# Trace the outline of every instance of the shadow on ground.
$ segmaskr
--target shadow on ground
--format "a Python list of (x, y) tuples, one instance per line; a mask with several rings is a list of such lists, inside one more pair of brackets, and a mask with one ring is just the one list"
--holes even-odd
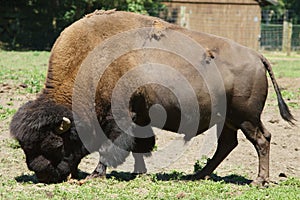
[[(242, 176), (234, 174), (227, 176), (222, 177), (215, 174), (212, 174), (209, 180), (215, 181), (216, 182), (220, 182), (222, 181), (226, 183), (230, 183), (240, 185), (248, 185), (253, 181)], [(170, 181), (174, 180), (181, 181), (192, 181), (191, 179), (191, 175), (186, 175), (183, 173), (175, 171), (176, 172), (167, 173), (163, 173), (149, 174), (153, 179), (161, 181)], [(123, 181), (129, 181), (134, 179), (139, 175), (131, 173), (127, 172), (118, 172), (114, 171), (107, 175), (107, 178), (115, 178), (116, 180)]]
[[(176, 172), (164, 173), (149, 174), (146, 176), (151, 176), (153, 180), (166, 181), (192, 181), (191, 179), (191, 175), (186, 175), (183, 173), (175, 171)], [(240, 185), (247, 185), (251, 183), (251, 180), (248, 179), (242, 176), (241, 176), (234, 174), (227, 176), (222, 177), (215, 174), (211, 174), (210, 180), (217, 182), (218, 182), (222, 181), (226, 183), (230, 183)], [(138, 174), (127, 172), (122, 172), (112, 171), (109, 175), (108, 173), (106, 177), (107, 179), (111, 179), (113, 178), (119, 181), (129, 181), (133, 180), (140, 175)], [(16, 181), (22, 183), (31, 183), (35, 184), (39, 183), (35, 175), (22, 175), (15, 178)], [(80, 171), (78, 180), (81, 180), (86, 178), (89, 174), (85, 172)]]
[(15, 180), (20, 183), (32, 183), (36, 184), (39, 183), (36, 176), (34, 175), (22, 175), (17, 177), (16, 176)]
[[(20, 183), (31, 183), (35, 184), (39, 183), (39, 182), (36, 176), (35, 175), (35, 174), (30, 175), (24, 174), (22, 175), (21, 175), (17, 177), (15, 177), (15, 180)], [(78, 176), (78, 180), (80, 180), (84, 179), (89, 175), (91, 174), (81, 171), (79, 171)]]
[[(247, 185), (251, 183), (252, 181), (242, 176), (234, 174), (227, 176), (222, 177), (215, 174), (212, 174), (209, 179), (210, 180), (217, 182), (221, 182), (222, 181), (226, 183), (230, 183), (240, 185)], [(157, 180), (165, 181), (176, 180), (192, 181), (191, 178), (193, 176), (189, 175), (186, 175), (182, 173), (174, 172), (170, 173), (159, 173), (155, 174)]]

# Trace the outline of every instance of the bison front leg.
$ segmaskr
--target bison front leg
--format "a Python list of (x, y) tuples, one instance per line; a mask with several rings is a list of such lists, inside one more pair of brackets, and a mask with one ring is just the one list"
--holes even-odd
[(247, 121), (247, 122), (242, 123), (241, 128), (246, 137), (254, 146), (258, 154), (259, 160), (259, 168), (258, 177), (251, 183), (254, 185), (264, 185), (269, 182), (269, 157), (270, 145), (271, 135), (265, 128), (261, 121), (257, 126), (253, 125), (253, 123)]
[(107, 166), (104, 164), (99, 160), (99, 161), (94, 171), (87, 177), (88, 179), (91, 178), (105, 178), (106, 176), (106, 174)]
[(106, 176), (106, 172), (107, 166), (100, 162), (99, 162), (96, 168), (95, 169), (87, 178), (105, 178)]
[(147, 170), (143, 154), (139, 153), (134, 153), (132, 154), (134, 158), (134, 168), (133, 173), (136, 174), (143, 174), (147, 172)]
[(224, 127), (219, 138), (218, 139), (218, 143), (216, 151), (213, 156), (202, 170), (197, 172), (192, 177), (192, 179), (202, 179), (208, 177), (217, 167), (228, 155), (237, 145), (238, 144), (237, 137), (237, 130), (232, 129), (224, 124)]
[(135, 144), (132, 150), (132, 154), (134, 158), (135, 163), (134, 164), (134, 169), (133, 173), (138, 174), (143, 174), (147, 172), (147, 170), (144, 158), (145, 157), (151, 156), (151, 152), (153, 149), (155, 145), (155, 137), (152, 128), (149, 128), (148, 132), (151, 133), (152, 136), (151, 136), (147, 138), (135, 138)]

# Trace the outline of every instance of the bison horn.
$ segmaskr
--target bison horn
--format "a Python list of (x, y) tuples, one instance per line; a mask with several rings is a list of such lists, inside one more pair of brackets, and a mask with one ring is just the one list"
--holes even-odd
[(69, 119), (65, 117), (63, 117), (62, 121), (59, 127), (58, 126), (56, 132), (59, 134), (61, 134), (67, 131), (71, 127), (71, 123), (70, 119)]

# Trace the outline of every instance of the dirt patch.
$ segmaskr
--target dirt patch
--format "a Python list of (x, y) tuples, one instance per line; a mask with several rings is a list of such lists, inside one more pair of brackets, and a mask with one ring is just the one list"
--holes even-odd
[[(269, 95), (262, 117), (262, 119), (266, 127), (272, 134), (271, 150), (270, 169), (270, 176), (272, 181), (277, 181), (286, 177), (296, 177), (300, 178), (300, 117), (300, 111), (299, 107), (290, 107), (291, 111), (297, 120), (296, 126), (291, 126), (280, 118), (278, 109), (276, 99), (271, 96), (275, 93), (271, 86), (269, 88)], [(244, 136), (240, 130), (238, 135), (239, 145), (233, 151), (221, 164), (215, 172), (219, 176), (228, 176), (234, 174), (240, 175), (252, 179), (256, 177), (258, 165), (257, 155), (253, 146)], [(10, 118), (1, 120), (0, 125), (0, 176), (4, 176), (8, 178), (18, 178), (18, 176), (25, 176), (32, 173), (26, 167), (24, 154), (20, 148), (15, 148), (13, 142), (10, 138), (8, 129)], [(200, 158), (201, 152), (201, 148), (204, 144), (205, 137), (208, 133), (207, 132), (193, 139), (184, 152), (178, 152), (178, 148), (171, 152), (165, 153), (165, 158), (172, 156), (172, 162), (166, 162), (166, 159), (160, 157), (150, 160), (152, 162), (147, 165), (149, 172), (171, 171), (175, 170), (188, 173), (192, 173), (195, 162)], [(17, 109), (22, 104), (31, 99), (35, 99), (36, 94), (25, 94), (25, 89), (21, 86), (16, 87), (8, 84), (0, 85), (1, 96), (0, 103), (3, 107), (11, 109)], [(179, 135), (156, 129), (158, 152), (174, 141), (181, 140)], [(289, 79), (287, 78), (282, 78), (277, 81), (283, 89), (299, 93), (300, 83), (300, 78)], [(89, 173), (97, 166), (97, 154), (91, 154), (81, 162), (80, 169)], [(129, 171), (133, 171), (133, 162), (132, 157), (129, 157), (127, 162), (116, 170)], [(293, 102), (293, 105), (300, 105), (300, 98), (287, 100), (287, 102)], [(208, 158), (213, 154), (214, 148), (211, 148), (208, 154)], [(157, 168), (157, 166), (163, 166), (164, 168)], [(179, 141), (178, 145), (183, 145)]]

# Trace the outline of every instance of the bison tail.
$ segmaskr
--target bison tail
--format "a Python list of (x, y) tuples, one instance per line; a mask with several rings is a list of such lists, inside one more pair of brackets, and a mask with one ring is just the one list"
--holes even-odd
[(273, 85), (277, 96), (277, 98), (280, 114), (284, 120), (288, 122), (292, 125), (295, 125), (293, 121), (297, 121), (296, 120), (291, 113), (287, 105), (282, 97), (282, 95), (279, 87), (276, 80), (270, 63), (265, 57), (261, 55), (261, 59), (265, 67), (269, 74)]

